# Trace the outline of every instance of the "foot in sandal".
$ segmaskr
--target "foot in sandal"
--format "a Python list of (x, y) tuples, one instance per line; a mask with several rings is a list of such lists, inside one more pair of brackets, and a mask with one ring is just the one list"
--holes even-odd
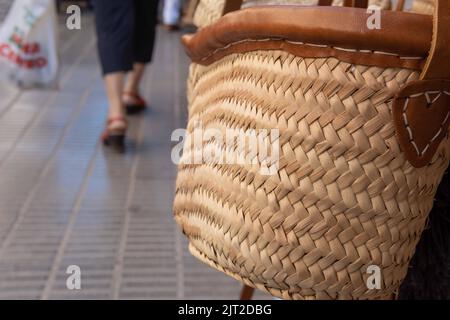
[(127, 123), (126, 119), (122, 116), (116, 116), (114, 117), (110, 117), (107, 121), (105, 129), (101, 136), (101, 140), (104, 145), (110, 147), (114, 150), (120, 153), (125, 153), (125, 138), (127, 127)]
[(140, 113), (146, 110), (147, 108), (147, 104), (146, 102), (138, 93), (129, 91), (125, 91), (123, 94), (123, 103), (125, 107), (126, 112), (128, 115), (132, 115)]

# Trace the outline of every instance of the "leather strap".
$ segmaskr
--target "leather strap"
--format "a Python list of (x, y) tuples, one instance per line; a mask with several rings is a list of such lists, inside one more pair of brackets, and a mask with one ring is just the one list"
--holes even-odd
[(222, 15), (224, 15), (230, 12), (236, 11), (242, 8), (243, 0), (226, 0)]
[(432, 160), (442, 141), (447, 136), (450, 122), (450, 0), (436, 0), (433, 21), (433, 33), (429, 53), (419, 80), (410, 82), (403, 87), (396, 96), (393, 102), (393, 116), (398, 140), (407, 160), (415, 167), (419, 168), (428, 165)]
[[(304, 43), (316, 45), (319, 50), (326, 46), (395, 54), (391, 58), (400, 60), (397, 55), (404, 57), (421, 57), (417, 60), (408, 59), (412, 62), (421, 60), (427, 56), (430, 49), (432, 22), (431, 16), (401, 12), (381, 11), (383, 26), (382, 30), (368, 30), (367, 25), (367, 14), (365, 9), (353, 9), (336, 7), (272, 6), (250, 8), (238, 11), (224, 17), (212, 25), (200, 30), (194, 35), (185, 35), (182, 39), (188, 54), (195, 63), (208, 64), (215, 61), (204, 61), (209, 56), (213, 57), (229, 46), (231, 51), (236, 43), (244, 43), (246, 47), (233, 53), (261, 49), (266, 39), (281, 39), (291, 43)], [(346, 52), (353, 56), (355, 52)]]
[(450, 0), (436, 0), (435, 5), (435, 11), (433, 21), (433, 35), (431, 49), (421, 75), (421, 80), (442, 79), (450, 79)]
[(241, 292), (240, 299), (242, 301), (248, 301), (252, 300), (255, 290), (255, 289), (246, 285), (244, 285)]
[(396, 11), (403, 11), (404, 9), (405, 4), (405, 0), (398, 0), (396, 8)]
[(319, 0), (318, 2), (318, 6), (331, 6), (333, 1), (331, 0)]
[(146, 105), (146, 101), (143, 97), (136, 93), (128, 91), (124, 91), (123, 94), (125, 96), (131, 97), (133, 99), (139, 102), (137, 104)]
[(368, 6), (368, 0), (344, 0), (344, 7), (352, 7), (363, 8), (367, 8)]
[(121, 116), (117, 116), (113, 117), (107, 119), (107, 124), (108, 126), (115, 122), (122, 122), (126, 124), (127, 124), (127, 119), (125, 117)]

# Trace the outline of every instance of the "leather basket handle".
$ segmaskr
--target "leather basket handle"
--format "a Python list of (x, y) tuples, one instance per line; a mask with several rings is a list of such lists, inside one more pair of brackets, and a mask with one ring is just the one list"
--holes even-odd
[(331, 6), (333, 1), (334, 0), (319, 0), (318, 2), (318, 6)]
[(226, 0), (225, 3), (223, 11), (222, 16), (230, 12), (236, 11), (242, 8), (243, 0)]
[(363, 8), (367, 8), (368, 6), (368, 0), (344, 0), (344, 7), (348, 7)]
[(430, 52), (427, 59), (421, 75), (421, 80), (446, 79), (450, 79), (450, 0), (435, 0), (435, 10), (433, 18), (433, 34)]
[[(419, 80), (407, 83), (397, 94), (392, 105), (394, 121), (398, 140), (407, 160), (417, 169), (428, 165), (436, 153), (442, 140), (447, 136), (450, 122), (450, 0), (435, 0), (435, 10), (433, 18), (433, 33), (428, 56), (426, 60)], [(443, 155), (435, 161), (446, 161)]]
[(405, 6), (405, 0), (399, 0), (397, 3), (396, 9), (394, 10), (399, 11), (403, 11)]

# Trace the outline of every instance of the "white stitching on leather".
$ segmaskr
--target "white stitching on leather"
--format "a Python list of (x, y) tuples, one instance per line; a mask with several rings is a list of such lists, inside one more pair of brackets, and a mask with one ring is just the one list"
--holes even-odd
[(234, 42), (227, 45), (221, 48), (218, 48), (208, 55), (200, 60), (205, 61), (214, 55), (219, 52), (227, 49), (235, 45), (247, 42), (257, 42), (280, 41), (285, 41), (286, 43), (302, 45), (315, 47), (326, 48), (331, 48), (339, 51), (361, 53), (371, 53), (392, 56), (398, 57), (399, 59), (406, 60), (422, 60), (424, 57), (406, 57), (391, 53), (384, 52), (380, 51), (362, 50), (352, 49), (315, 44), (309, 43), (284, 40), (280, 38), (267, 38), (263, 39), (246, 39)]
[[(405, 103), (403, 109), (403, 119), (405, 127), (409, 135), (410, 142), (416, 151), (419, 157), (423, 157), (430, 147), (433, 142), (439, 137), (444, 129), (445, 124), (450, 117), (450, 110), (447, 114), (440, 127), (438, 131), (429, 142), (421, 152), (414, 140), (414, 136), (408, 120), (407, 112), (409, 105), (410, 98), (415, 98), (420, 96), (425, 95), (428, 104), (432, 104), (438, 100), (443, 94), (450, 96), (450, 92), (444, 91), (428, 91), (423, 93), (413, 94), (406, 98)], [(439, 94), (432, 101), (429, 94)]]

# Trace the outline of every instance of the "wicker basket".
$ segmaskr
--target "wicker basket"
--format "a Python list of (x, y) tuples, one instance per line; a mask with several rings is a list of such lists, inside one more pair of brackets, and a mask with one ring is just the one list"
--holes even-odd
[[(195, 34), (184, 36), (183, 41), (193, 62), (189, 79), (189, 115), (188, 132), (193, 133), (200, 122), (205, 129), (279, 129), (279, 167), (273, 176), (262, 175), (260, 164), (181, 163), (179, 168), (174, 209), (176, 220), (189, 239), (191, 253), (209, 265), (253, 287), (284, 299), (386, 299), (395, 295), (404, 278), (433, 204), (433, 198), (450, 160), (450, 139), (448, 133), (450, 110), (450, 77), (449, 18), (450, 0), (440, 0), (436, 6), (435, 23), (427, 15), (387, 11), (382, 12), (383, 29), (369, 31), (366, 26), (366, 9), (326, 7), (265, 7), (242, 10), (230, 14)], [(208, 139), (203, 147), (218, 152), (244, 152), (233, 147), (227, 149), (216, 139)], [(381, 288), (368, 287), (373, 267), (380, 269)], [(186, 144), (183, 161), (203, 151)]]

